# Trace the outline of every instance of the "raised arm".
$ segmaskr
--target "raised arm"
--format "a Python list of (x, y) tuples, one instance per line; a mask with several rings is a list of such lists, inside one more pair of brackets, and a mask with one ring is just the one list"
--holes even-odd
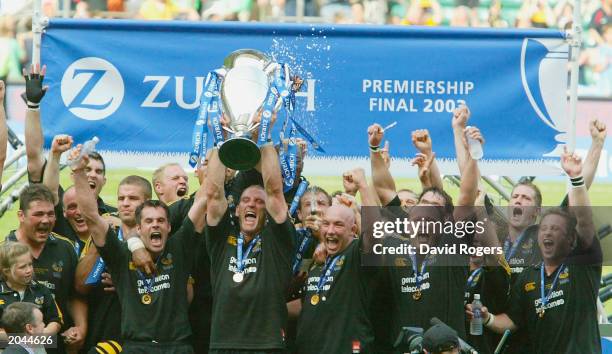
[(382, 127), (378, 124), (373, 124), (368, 129), (368, 141), (370, 148), (370, 155), (372, 175), (372, 181), (376, 192), (383, 206), (389, 204), (397, 195), (395, 183), (392, 177), (381, 153), (380, 145), (382, 141), (384, 134)]
[(424, 154), (420, 153), (416, 153), (418, 154), (411, 160), (411, 166), (418, 166), (418, 177), (421, 183), (422, 190), (429, 188), (433, 186), (431, 178), (429, 169), (434, 160), (435, 154), (434, 153), (428, 157)]
[[(435, 187), (443, 191), (443, 185), (440, 172), (435, 159), (435, 154), (432, 150), (432, 141), (427, 129), (419, 130), (413, 131), (411, 136), (413, 144), (418, 151), (425, 156), (428, 166), (425, 172), (427, 175), (425, 180), (429, 182), (429, 186), (423, 186), (423, 188), (431, 187)], [(419, 174), (419, 179), (421, 179), (421, 174)]]
[(25, 123), (25, 141), (27, 161), (27, 168), (30, 180), (34, 182), (41, 182), (42, 178), (44, 162), (43, 151), (43, 145), (44, 141), (40, 117), (40, 103), (48, 88), (43, 86), (44, 76), (46, 72), (46, 66), (43, 66), (41, 71), (38, 65), (36, 67), (32, 67), (29, 76), (24, 68), (23, 74), (26, 82), (26, 91), (22, 96), (26, 101), (27, 107)]
[(207, 204), (206, 193), (206, 185), (207, 181), (205, 179), (203, 184), (201, 184), (197, 192), (196, 191), (194, 202), (188, 212), (188, 216), (193, 224), (194, 228), (197, 233), (201, 233), (205, 226), (205, 221)]
[(467, 164), (467, 160), (470, 155), (468, 150), (464, 149), (465, 129), (468, 121), (471, 114), (468, 107), (464, 105), (462, 105), (456, 109), (453, 114), (452, 123), (453, 135), (457, 161), (459, 167), (460, 175), (463, 175), (463, 171)]
[[(486, 191), (482, 185), (479, 187), (477, 197), (474, 204), (475, 206), (475, 210), (476, 222), (481, 224), (483, 227), (483, 232), (476, 231), (474, 241), (478, 241), (480, 246), (489, 247), (500, 247), (500, 243), (497, 234), (497, 225), (489, 216), (486, 209), (485, 204)], [(484, 254), (485, 266), (501, 266), (508, 267), (503, 255), (491, 254)]]
[(288, 210), (283, 191), (283, 185), (278, 156), (276, 150), (272, 144), (268, 143), (261, 148), (261, 160), (262, 176), (264, 184), (264, 188), (266, 193), (266, 207), (267, 211), (276, 223), (280, 224), (286, 221), (288, 214)]
[(0, 191), (2, 184), (2, 179), (3, 171), (7, 153), (8, 130), (6, 120), (6, 113), (4, 108), (5, 85), (4, 81), (0, 81)]
[(583, 170), (584, 183), (587, 189), (588, 190), (592, 184), (594, 179), (607, 134), (607, 131), (605, 123), (598, 120), (593, 120), (589, 122), (589, 128), (592, 139), (592, 142), (587, 155), (584, 161)]
[[(85, 169), (89, 161), (89, 156), (85, 154), (79, 163), (75, 166), (71, 166), (73, 173), (74, 183), (77, 199), (77, 203), (82, 216), (85, 220), (92, 238), (96, 246), (100, 247), (104, 247), (106, 240), (106, 235), (110, 225), (99, 215), (96, 198), (88, 183)], [(80, 154), (81, 146), (79, 146), (70, 152), (69, 160), (75, 159)]]
[(572, 186), (569, 195), (569, 201), (570, 211), (576, 218), (577, 223), (576, 228), (580, 241), (580, 245), (585, 248), (589, 248), (592, 244), (595, 233), (595, 229), (589, 197), (582, 175), (583, 167), (579, 155), (569, 153), (565, 147), (564, 152), (561, 156), (561, 163), (562, 167), (570, 179)]
[(72, 136), (61, 134), (63, 135), (56, 135), (53, 140), (47, 163), (45, 167), (45, 172), (43, 175), (43, 184), (48, 187), (54, 196), (56, 206), (60, 202), (58, 192), (59, 194), (60, 162), (61, 155), (72, 147), (73, 141)]
[(225, 173), (225, 167), (220, 161), (218, 153), (218, 148), (213, 148), (208, 161), (207, 174), (207, 178), (205, 184), (206, 197), (207, 201), (206, 218), (206, 223), (211, 226), (216, 226), (221, 220), (227, 209), (228, 205), (225, 195), (224, 187)]
[(482, 144), (484, 144), (484, 139), (476, 127), (471, 127), (462, 135), (461, 144), (457, 142), (457, 136), (455, 136), (455, 144), (458, 152), (456, 152), (458, 161), (460, 155), (464, 155), (463, 168), (461, 168), (462, 163), (460, 163), (461, 176), (460, 191), (457, 203), (457, 206), (473, 206), (478, 193), (478, 182), (480, 178), (480, 174), (477, 163), (470, 155), (469, 153), (467, 141), (464, 135), (467, 134), (472, 138), (478, 140)]
[[(372, 208), (379, 206), (379, 201), (373, 190), (368, 185), (364, 170), (361, 168), (357, 168), (346, 173), (348, 178), (349, 178), (354, 182), (358, 189), (361, 199), (362, 207), (370, 207), (367, 211), (369, 218), (373, 219), (380, 219), (379, 208)], [(372, 225), (363, 225), (362, 223), (360, 211), (356, 211), (356, 223), (358, 220), (358, 232), (361, 236), (360, 237), (362, 244), (362, 249), (369, 253), (372, 248), (374, 241), (372, 238), (373, 233), (370, 227)]]
[(379, 206), (378, 200), (374, 194), (371, 188), (369, 188), (365, 174), (365, 171), (361, 168), (357, 168), (349, 172), (353, 181), (356, 185), (358, 189), (361, 199), (361, 206)]

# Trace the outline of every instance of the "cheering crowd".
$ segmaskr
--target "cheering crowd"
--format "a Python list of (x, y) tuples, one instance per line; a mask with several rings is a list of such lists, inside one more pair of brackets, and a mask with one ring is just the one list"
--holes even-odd
[[(116, 209), (98, 197), (106, 182), (104, 157), (95, 152), (87, 152), (68, 135), (54, 136), (48, 157), (43, 156), (43, 137), (39, 108), (45, 94), (44, 67), (25, 72), (27, 105), (25, 134), (29, 185), (19, 196), (19, 227), (9, 232), (0, 248), (0, 326), (6, 334), (57, 335), (57, 347), (46, 351), (61, 353), (400, 353), (409, 351), (404, 328), (417, 327), (424, 329), (423, 353), (459, 353), (461, 338), (481, 353), (492, 353), (505, 330), (512, 331), (505, 353), (601, 353), (597, 316), (597, 299), (602, 267), (602, 252), (595, 230), (588, 194), (607, 132), (603, 122), (590, 122), (592, 144), (585, 161), (565, 150), (560, 162), (572, 186), (560, 207), (542, 211), (542, 196), (537, 186), (527, 181), (515, 185), (507, 208), (500, 214), (480, 186), (478, 162), (469, 153), (467, 138), (485, 143), (477, 127), (467, 127), (471, 112), (463, 105), (449, 119), (461, 176), (459, 197), (454, 201), (444, 190), (428, 130), (412, 131), (411, 140), (419, 152), (414, 160), (422, 186), (421, 191), (397, 190), (389, 168), (389, 150), (381, 146), (385, 129), (374, 123), (364, 132), (363, 146), (370, 149), (371, 183), (362, 168), (343, 173), (343, 191), (333, 193), (308, 183), (302, 173), (306, 144), (300, 144), (296, 182), (285, 191), (279, 163), (279, 148), (272, 140), (260, 147), (261, 158), (254, 170), (236, 171), (224, 167), (214, 146), (196, 170), (200, 188), (190, 194), (187, 174), (179, 164), (162, 165), (150, 176), (126, 175), (118, 185)], [(463, 237), (437, 230), (379, 238), (372, 237), (371, 218), (487, 223), (485, 230)], [(410, 245), (418, 250), (413, 254), (387, 256), (393, 265), (368, 266), (363, 261), (377, 243), (387, 246)], [(502, 254), (427, 254), (421, 246), (450, 247), (460, 244), (503, 249)], [(60, 158), (67, 154), (73, 185), (60, 186)], [(481, 315), (485, 329), (483, 335), (470, 334), (470, 318)], [(5, 113), (0, 103), (0, 148), (6, 147)], [(470, 304), (478, 296), (485, 307), (475, 312)], [(288, 212), (294, 200), (298, 208), (293, 216)], [(0, 168), (7, 152), (0, 149)], [(444, 322), (432, 326), (432, 317)], [(18, 353), (16, 344), (7, 352)], [(0, 99), (5, 87), (0, 80)]]

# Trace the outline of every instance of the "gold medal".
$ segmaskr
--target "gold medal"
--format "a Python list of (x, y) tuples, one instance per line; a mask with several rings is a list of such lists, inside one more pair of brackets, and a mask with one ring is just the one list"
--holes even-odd
[(311, 297), (311, 301), (310, 301), (312, 305), (317, 305), (319, 302), (320, 298), (318, 294), (316, 294)]
[(537, 312), (538, 312), (538, 314), (539, 318), (543, 318), (545, 313), (545, 312), (544, 308), (539, 308)]
[(150, 294), (144, 294), (141, 299), (141, 302), (146, 305), (147, 305), (151, 304), (152, 300), (152, 298)]
[(417, 301), (421, 299), (422, 295), (420, 290), (418, 290), (414, 293), (413, 294), (413, 299)]
[(244, 274), (242, 273), (235, 273), (232, 278), (234, 282), (239, 283), (241, 283), (244, 279)]

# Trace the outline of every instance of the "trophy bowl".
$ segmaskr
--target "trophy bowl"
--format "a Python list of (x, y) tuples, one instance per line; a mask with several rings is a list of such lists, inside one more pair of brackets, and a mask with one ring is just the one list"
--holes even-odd
[(261, 155), (259, 148), (253, 140), (253, 132), (259, 124), (256, 120), (261, 113), (262, 107), (267, 96), (274, 73), (270, 69), (271, 60), (264, 54), (258, 51), (250, 49), (243, 49), (232, 52), (224, 61), (225, 73), (222, 80), (220, 94), (224, 116), (228, 124), (223, 128), (230, 133), (228, 139), (219, 146), (219, 156), (224, 165), (234, 170), (247, 170), (252, 168), (259, 162)]

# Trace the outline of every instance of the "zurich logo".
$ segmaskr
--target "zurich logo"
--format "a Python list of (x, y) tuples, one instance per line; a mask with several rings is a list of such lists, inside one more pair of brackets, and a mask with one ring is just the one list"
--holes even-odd
[(106, 60), (94, 57), (87, 57), (78, 60), (71, 64), (64, 73), (61, 83), (61, 95), (64, 103), (71, 113), (84, 120), (101, 120), (113, 114), (120, 106), (124, 96), (124, 82), (119, 72), (115, 66)]

